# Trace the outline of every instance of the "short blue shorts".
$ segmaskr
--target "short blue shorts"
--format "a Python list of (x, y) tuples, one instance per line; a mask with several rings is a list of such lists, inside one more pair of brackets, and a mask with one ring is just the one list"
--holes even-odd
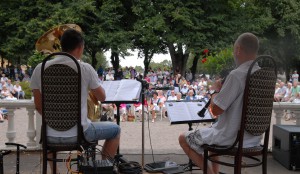
[[(120, 134), (120, 127), (116, 124), (112, 122), (106, 121), (104, 122), (93, 122), (91, 123), (86, 131), (84, 131), (84, 135), (86, 140), (91, 142), (94, 141), (103, 140), (107, 140), (112, 139), (116, 137)], [(73, 143), (77, 141), (77, 137), (50, 137), (48, 136), (47, 138), (48, 142), (53, 143)]]

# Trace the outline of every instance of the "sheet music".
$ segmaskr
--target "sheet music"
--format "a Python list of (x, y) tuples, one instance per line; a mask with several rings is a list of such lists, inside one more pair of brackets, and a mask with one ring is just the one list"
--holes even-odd
[(103, 81), (102, 84), (101, 84), (105, 91), (106, 96), (106, 100), (104, 101), (131, 101), (138, 100), (140, 95), (141, 90), (142, 88), (141, 83), (135, 80), (122, 80), (120, 81)]
[(106, 101), (114, 101), (116, 93), (117, 93), (120, 83), (120, 81), (103, 81), (102, 86), (104, 88), (106, 96)]
[(212, 118), (209, 112), (207, 111), (204, 118), (199, 117), (197, 113), (205, 106), (205, 102), (167, 102), (166, 105), (169, 119), (171, 123), (182, 122), (195, 121), (199, 121), (199, 123), (202, 119), (203, 121), (207, 120), (211, 120)]
[(204, 102), (186, 102), (188, 110), (190, 111), (191, 115), (191, 120), (208, 119), (212, 119), (212, 118), (209, 112), (208, 113), (208, 109), (205, 113), (205, 114), (204, 118), (199, 117), (197, 113), (201, 110), (202, 110), (206, 103)]
[(171, 122), (175, 122), (185, 120), (192, 120), (191, 115), (189, 111), (184, 102), (168, 102), (165, 104), (167, 109), (168, 115), (168, 117)]

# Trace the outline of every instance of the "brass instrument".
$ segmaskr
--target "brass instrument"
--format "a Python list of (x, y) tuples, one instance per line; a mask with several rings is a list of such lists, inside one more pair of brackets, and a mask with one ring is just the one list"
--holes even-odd
[[(61, 51), (60, 39), (64, 32), (65, 31), (69, 29), (74, 29), (78, 31), (78, 32), (82, 32), (82, 30), (78, 25), (74, 24), (65, 24), (54, 27), (42, 35), (37, 41), (35, 45), (37, 51), (38, 51), (44, 54), (50, 54), (52, 53)], [(90, 90), (87, 100), (88, 113), (88, 117), (91, 121), (95, 121), (99, 120), (100, 116), (100, 105), (98, 101), (91, 91)]]
[(61, 37), (65, 30), (66, 31), (68, 29), (74, 29), (80, 32), (82, 32), (81, 28), (78, 25), (74, 24), (62, 24), (64, 25), (60, 25), (51, 29), (42, 35), (37, 41), (35, 45), (37, 51), (41, 52), (45, 54), (50, 54), (52, 53), (61, 51), (60, 40)]

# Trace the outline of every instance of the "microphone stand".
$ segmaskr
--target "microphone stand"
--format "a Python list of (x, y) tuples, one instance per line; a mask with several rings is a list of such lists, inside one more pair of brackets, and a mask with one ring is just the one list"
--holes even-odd
[(137, 78), (135, 79), (140, 82), (141, 82), (142, 86), (142, 91), (141, 89), (142, 96), (141, 94), (142, 110), (142, 168), (144, 168), (144, 161), (145, 151), (144, 153), (145, 149), (145, 136), (144, 138), (145, 128), (144, 124), (145, 122), (145, 114), (144, 116), (145, 108), (144, 110), (145, 102), (145, 93), (146, 89), (150, 88), (149, 87), (149, 84), (144, 80)]

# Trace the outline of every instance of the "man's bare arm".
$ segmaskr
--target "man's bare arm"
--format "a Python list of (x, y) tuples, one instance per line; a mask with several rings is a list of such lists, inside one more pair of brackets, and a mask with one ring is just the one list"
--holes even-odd
[(97, 99), (97, 100), (102, 102), (105, 101), (106, 97), (106, 95), (104, 90), (100, 85), (99, 87), (95, 89), (91, 89), (91, 90), (93, 94)]
[(216, 95), (217, 94), (215, 94), (211, 96), (211, 101), (210, 106), (211, 110), (209, 111), (211, 111), (213, 115), (217, 116), (222, 114), (224, 111), (223, 109), (222, 109), (213, 102), (213, 100)]
[(42, 107), (41, 94), (39, 89), (33, 89), (33, 93), (35, 106), (36, 109), (39, 113), (40, 114), (42, 115)]

